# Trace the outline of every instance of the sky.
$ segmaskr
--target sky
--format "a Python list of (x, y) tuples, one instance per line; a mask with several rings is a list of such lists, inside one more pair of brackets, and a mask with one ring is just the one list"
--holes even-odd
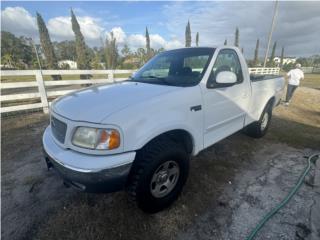
[[(36, 12), (40, 13), (46, 22), (52, 41), (72, 40), (74, 36), (71, 28), (70, 15), (70, 9), (73, 9), (78, 19), (83, 34), (88, 45), (92, 46), (101, 46), (101, 39), (105, 39), (112, 31), (116, 37), (120, 48), (126, 43), (133, 49), (145, 46), (145, 28), (148, 27), (151, 40), (151, 47), (170, 49), (184, 46), (185, 27), (189, 19), (191, 25), (192, 37), (194, 45), (196, 32), (200, 34), (200, 46), (213, 46), (222, 45), (226, 38), (231, 46), (234, 42), (234, 33), (237, 26), (240, 31), (240, 47), (244, 48), (244, 55), (249, 58), (253, 56), (256, 40), (260, 38), (260, 57), (262, 57), (265, 51), (273, 13), (274, 2), (253, 1), (249, 2), (216, 2), (212, 1), (208, 2), (199, 1), (177, 2), (138, 2), (68, 1), (1, 1), (1, 29), (11, 32), (17, 36), (24, 35), (39, 41), (36, 20)], [(320, 2), (280, 2), (272, 42), (277, 41), (277, 50), (276, 55), (280, 55), (282, 46), (285, 46), (285, 56), (309, 56), (320, 53)]]

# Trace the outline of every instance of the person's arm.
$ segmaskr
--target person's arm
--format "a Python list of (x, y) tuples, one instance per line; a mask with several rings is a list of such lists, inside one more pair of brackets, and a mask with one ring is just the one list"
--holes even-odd
[(291, 75), (291, 70), (287, 73), (287, 77), (290, 77)]
[(288, 80), (290, 79), (291, 73), (291, 69), (286, 75), (285, 79)]

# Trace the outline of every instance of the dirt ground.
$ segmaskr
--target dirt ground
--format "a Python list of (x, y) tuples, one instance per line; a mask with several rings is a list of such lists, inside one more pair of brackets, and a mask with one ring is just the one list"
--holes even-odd
[[(181, 196), (173, 206), (159, 214), (149, 215), (142, 212), (129, 202), (124, 192), (109, 194), (86, 194), (63, 186), (62, 181), (52, 172), (47, 170), (42, 156), (41, 141), (42, 132), (48, 123), (47, 117), (40, 113), (35, 113), (21, 116), (2, 119), (2, 160), (1, 173), (2, 179), (1, 234), (3, 239), (160, 239), (244, 239), (259, 220), (283, 198), (295, 184), (306, 164), (305, 156), (320, 151), (320, 90), (303, 88), (298, 89), (290, 107), (280, 106), (274, 111), (273, 121), (268, 133), (263, 139), (252, 139), (240, 133), (235, 134), (204, 151), (192, 159), (189, 178)], [(311, 175), (286, 207), (267, 223), (255, 239), (320, 239), (319, 219), (320, 211), (320, 188), (316, 180), (319, 175), (320, 164), (312, 168)]]

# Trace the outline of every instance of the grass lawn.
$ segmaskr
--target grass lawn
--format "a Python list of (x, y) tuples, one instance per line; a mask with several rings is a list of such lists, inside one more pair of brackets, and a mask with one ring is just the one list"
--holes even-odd
[(307, 87), (311, 88), (320, 89), (320, 74), (305, 74), (305, 78), (302, 82), (301, 80), (301, 86)]
[(292, 101), (288, 107), (281, 105), (274, 109), (272, 123), (270, 127), (270, 132), (273, 134), (267, 134), (266, 138), (269, 139), (285, 143), (292, 146), (319, 149), (320, 143), (320, 90), (319, 78), (317, 88), (319, 89), (304, 87), (299, 87), (294, 94)]

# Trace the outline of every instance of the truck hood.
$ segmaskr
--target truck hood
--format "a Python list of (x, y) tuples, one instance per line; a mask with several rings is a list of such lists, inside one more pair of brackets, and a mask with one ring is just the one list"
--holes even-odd
[(113, 113), (135, 104), (145, 101), (149, 99), (178, 89), (178, 87), (164, 85), (150, 84), (134, 82), (124, 82), (116, 84), (96, 86), (73, 92), (62, 97), (53, 102), (51, 107), (54, 112), (69, 119), (77, 121), (83, 121), (95, 123), (101, 123), (102, 120)]

